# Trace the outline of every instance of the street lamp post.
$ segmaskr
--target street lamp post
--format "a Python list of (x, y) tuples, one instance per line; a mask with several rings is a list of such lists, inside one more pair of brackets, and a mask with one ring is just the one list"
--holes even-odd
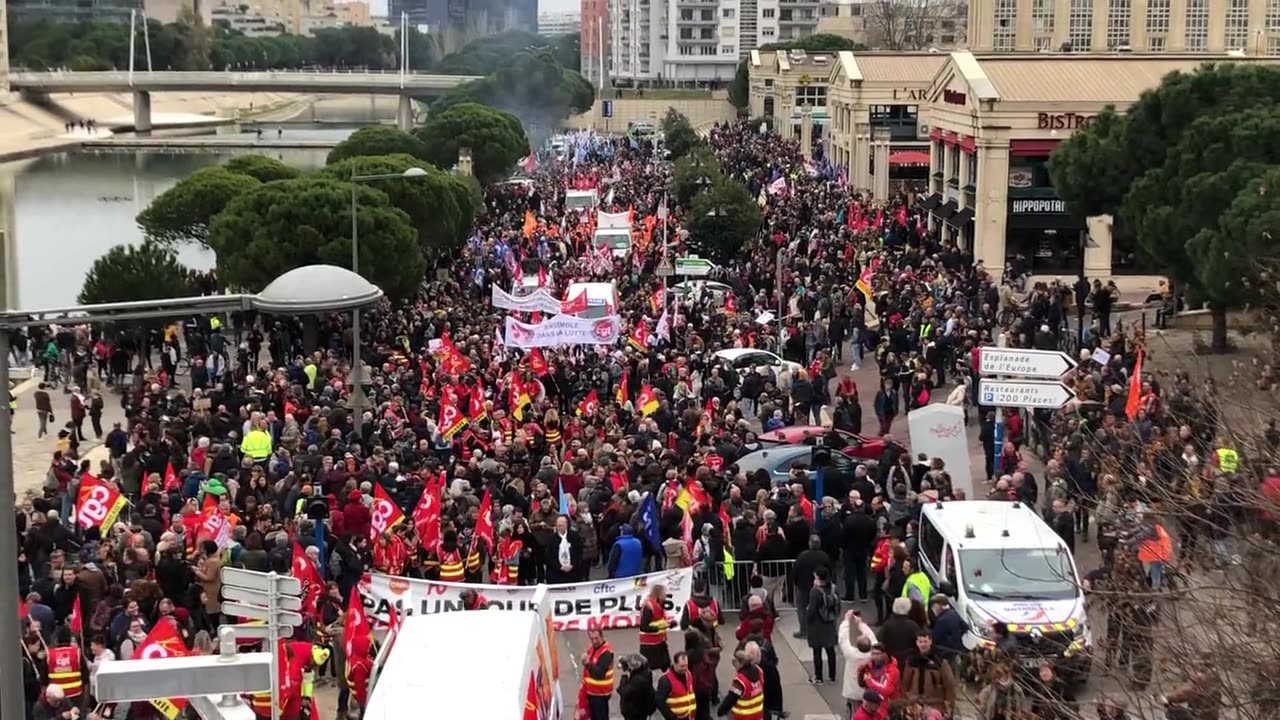
[[(352, 411), (355, 417), (355, 427), (358, 434), (362, 435), (364, 421), (363, 410), (367, 403), (363, 387), (364, 382), (361, 348), (360, 311), (357, 309), (352, 311), (352, 342), (351, 401)], [(420, 167), (411, 167), (400, 173), (357, 175), (353, 164), (350, 178), (351, 188), (351, 272), (359, 274), (359, 259), (357, 182), (424, 177), (429, 173)]]
[[(276, 313), (311, 313), (353, 309), (375, 302), (383, 296), (382, 291), (353, 273), (335, 266), (313, 265), (292, 270), (281, 276), (256, 295), (241, 294), (162, 299), (38, 310), (4, 310), (0, 314), (0, 384), (8, 390), (10, 332), (24, 328), (52, 324), (81, 324), (130, 321), (198, 314), (217, 314), (255, 310)], [(14, 507), (0, 507), (0, 583), (10, 590), (0, 590), (0, 666), (7, 669), (0, 678), (0, 718), (22, 718), (25, 714), (21, 667), (18, 603), (17, 534)], [(0, 503), (16, 502), (12, 445), (10, 431), (12, 420), (10, 413), (0, 410)]]

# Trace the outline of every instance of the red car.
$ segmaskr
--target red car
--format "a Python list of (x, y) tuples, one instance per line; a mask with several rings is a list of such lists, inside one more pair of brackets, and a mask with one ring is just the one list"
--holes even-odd
[(884, 439), (870, 438), (842, 430), (835, 430), (826, 427), (809, 425), (788, 427), (761, 434), (758, 438), (760, 442), (767, 444), (801, 444), (811, 446), (815, 444), (815, 439), (820, 436), (824, 437), (826, 445), (851, 457), (875, 460), (879, 459), (885, 447)]

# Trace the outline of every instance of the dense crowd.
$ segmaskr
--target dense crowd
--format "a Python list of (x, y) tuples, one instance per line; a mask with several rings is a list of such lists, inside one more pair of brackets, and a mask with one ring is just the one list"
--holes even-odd
[[(625, 659), (616, 691), (625, 718), (672, 717), (672, 697), (695, 696), (696, 716), (780, 717), (785, 709), (773, 627), (783, 598), (794, 598), (814, 662), (813, 683), (838, 680), (857, 720), (950, 716), (963, 678), (979, 680), (978, 711), (987, 720), (1060, 717), (1073, 694), (1049, 664), (1029, 678), (1001, 658), (999, 639), (983, 664), (961, 661), (966, 621), (915, 565), (916, 523), (924, 499), (964, 499), (940, 460), (914, 456), (890, 432), (894, 417), (939, 400), (977, 412), (993, 499), (1020, 500), (1041, 509), (1068, 545), (1088, 539), (1091, 516), (1108, 560), (1086, 583), (1160, 589), (1171, 557), (1157, 508), (1164, 493), (1196, 499), (1205, 523), (1180, 523), (1182, 551), (1233, 561), (1224, 527), (1252, 520), (1226, 506), (1239, 458), (1217, 436), (1218, 421), (1184, 377), (1164, 387), (1135, 367), (1143, 338), (1112, 334), (1104, 311), (1088, 345), (1107, 354), (1067, 377), (1082, 401), (1065, 411), (1028, 416), (1008, 410), (1004, 448), (994, 448), (994, 409), (977, 407), (976, 353), (1003, 333), (1014, 347), (1058, 347), (1075, 295), (1064, 286), (1037, 286), (1011, 316), (999, 285), (965, 249), (942, 243), (917, 207), (853, 195), (838, 172), (804, 156), (796, 143), (741, 123), (715, 127), (709, 141), (725, 172), (761, 198), (764, 227), (716, 277), (733, 287), (731, 298), (671, 292), (653, 270), (666, 257), (682, 254), (686, 210), (665, 199), (671, 172), (652, 142), (577, 135), (569, 159), (528, 163), (528, 182), (494, 187), (469, 245), (445, 279), (428, 280), (414, 301), (366, 313), (367, 407), (351, 407), (349, 317), (334, 314), (313, 325), (285, 317), (192, 318), (155, 336), (160, 361), (133, 364), (93, 329), (33, 335), (32, 351), (52, 342), (84, 407), (62, 435), (42, 492), (20, 499), (19, 518), (25, 685), (31, 719), (71, 718), (72, 707), (116, 718), (159, 718), (166, 712), (149, 703), (100, 708), (84, 683), (105, 661), (132, 658), (162, 625), (194, 652), (211, 653), (220, 623), (221, 567), (315, 575), (315, 599), (299, 637), (326, 652), (287, 651), (307, 678), (337, 678), (340, 717), (366, 703), (370, 641), (343, 637), (346, 608), (367, 571), (471, 583), (559, 583), (693, 565), (698, 577), (681, 653), (650, 646)], [(573, 280), (603, 278), (615, 282), (625, 337), (669, 323), (648, 341), (525, 352), (503, 345), (503, 311), (491, 307), (490, 290), (523, 285), (528, 275), (560, 298)], [(820, 423), (885, 439), (885, 449), (847, 484), (827, 483), (820, 498), (804, 470), (783, 479), (737, 469), (765, 430)], [(633, 212), (636, 243), (628, 258), (602, 258), (591, 250), (592, 219), (565, 208), (565, 189), (590, 187), (608, 199), (603, 210)], [(1124, 600), (1108, 611), (1124, 615), (1106, 643), (1147, 683), (1155, 602)], [(128, 422), (105, 434), (110, 458), (96, 465), (80, 456), (84, 415), (101, 401), (104, 378), (117, 386)], [(604, 636), (593, 632), (585, 672), (607, 687), (579, 709), (593, 720), (607, 719), (615, 660)], [(804, 369), (734, 368), (714, 355), (717, 349), (769, 346)], [(728, 687), (717, 682), (723, 600), (743, 596)], [(389, 497), (408, 520), (379, 533), (373, 502)], [(117, 513), (84, 510), (100, 485), (128, 500)], [(661, 499), (656, 543), (637, 512), (646, 495)], [(425, 491), (440, 501), (439, 527), (426, 527), (416, 512)], [(860, 389), (845, 368), (874, 362), (880, 382)], [(1050, 459), (1041, 485), (1023, 455), (1034, 448)], [(698, 498), (687, 512), (669, 501), (683, 488)], [(458, 409), (467, 423), (443, 427), (444, 405)], [(872, 393), (876, 424), (862, 418), (861, 395)], [(306, 698), (286, 707), (288, 720), (311, 713)], [(871, 600), (867, 618), (841, 604)], [(756, 318), (781, 306), (788, 312), (763, 325)], [(729, 583), (725, 557), (743, 570)]]

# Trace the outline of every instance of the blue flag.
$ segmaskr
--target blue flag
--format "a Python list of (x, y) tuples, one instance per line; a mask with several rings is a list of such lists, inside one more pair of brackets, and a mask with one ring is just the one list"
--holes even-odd
[(559, 512), (563, 515), (570, 515), (569, 497), (565, 492), (563, 488), (563, 481), (561, 480), (559, 484)]
[(647, 538), (652, 548), (656, 550), (662, 546), (658, 523), (658, 513), (655, 500), (652, 494), (647, 494), (643, 500), (639, 509), (643, 536)]

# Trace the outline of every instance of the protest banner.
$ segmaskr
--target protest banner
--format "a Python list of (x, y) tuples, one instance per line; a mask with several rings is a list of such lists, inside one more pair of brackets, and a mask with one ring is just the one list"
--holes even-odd
[[(552, 605), (552, 618), (556, 631), (573, 630), (628, 628), (638, 627), (641, 606), (654, 585), (665, 585), (667, 592), (665, 607), (669, 621), (674, 625), (691, 595), (693, 574), (692, 567), (626, 578), (597, 580), (580, 583), (545, 586)], [(472, 589), (485, 598), (488, 611), (525, 611), (537, 608), (534, 598), (539, 586), (508, 586), (449, 583), (369, 573), (360, 582), (360, 592), (368, 615), (386, 625), (390, 617), (389, 609), (394, 606), (399, 616), (463, 611), (462, 591)]]
[(537, 324), (523, 323), (510, 317), (506, 318), (504, 344), (509, 347), (525, 349), (571, 345), (607, 345), (616, 343), (620, 334), (620, 317), (615, 315), (592, 319), (575, 317), (567, 315), (557, 315)]

